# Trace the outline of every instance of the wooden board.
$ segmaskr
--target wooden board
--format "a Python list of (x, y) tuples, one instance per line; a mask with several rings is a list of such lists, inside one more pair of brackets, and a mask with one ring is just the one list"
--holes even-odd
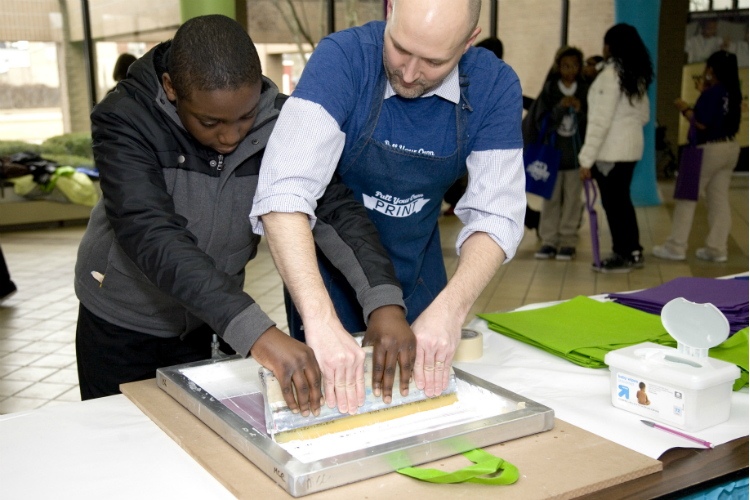
[[(517, 466), (520, 472), (519, 482), (509, 486), (489, 486), (473, 484), (439, 485), (425, 483), (394, 473), (351, 484), (303, 497), (312, 500), (349, 500), (353, 499), (392, 500), (395, 491), (403, 498), (436, 500), (457, 498), (488, 499), (507, 499), (530, 500), (575, 498), (663, 470), (662, 463), (557, 419), (555, 428), (547, 432), (483, 448)], [(155, 379), (120, 386), (123, 393), (235, 496), (240, 499), (292, 498), (242, 455), (171, 397), (157, 387)], [(472, 464), (459, 454), (421, 467), (452, 471)]]

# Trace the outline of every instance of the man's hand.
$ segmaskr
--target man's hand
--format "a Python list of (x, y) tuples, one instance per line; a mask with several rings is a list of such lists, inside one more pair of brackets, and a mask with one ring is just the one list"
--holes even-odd
[(400, 391), (403, 396), (408, 396), (409, 383), (416, 358), (416, 339), (404, 316), (403, 310), (400, 306), (391, 305), (375, 309), (370, 315), (368, 328), (363, 341), (363, 346), (373, 346), (373, 378), (372, 382), (373, 394), (379, 398), (382, 389), (383, 400), (386, 404), (390, 404), (392, 400), (392, 392), (397, 362), (400, 366)]
[(585, 168), (581, 167), (579, 170), (579, 178), (583, 181), (587, 179), (591, 179), (592, 178), (591, 169), (589, 168)]
[(461, 328), (471, 306), (505, 260), (505, 251), (485, 232), (474, 232), (462, 244), (458, 265), (455, 273), (446, 286), (429, 306), (420, 315), (412, 326), (417, 340), (417, 353), (414, 369), (414, 379), (418, 388), (424, 390), (427, 396), (439, 395), (443, 390), (447, 389), (450, 378), (450, 367), (454, 353), (460, 341)]
[(270, 212), (262, 217), (272, 257), (301, 315), (305, 329), (306, 343), (313, 349), (324, 378), (326, 401), (331, 408), (337, 405), (340, 412), (354, 414), (365, 401), (364, 376), (364, 353), (339, 321), (318, 269), (314, 246), (307, 215), (299, 212), (291, 213)]
[(442, 391), (448, 387), (452, 359), (461, 338), (461, 328), (465, 315), (457, 314), (456, 310), (443, 302), (443, 298), (439, 295), (411, 326), (417, 339), (417, 350), (414, 368), (414, 375), (417, 388), (424, 390), (426, 396), (430, 397), (440, 395)]
[[(250, 352), (253, 358), (263, 366), (271, 371), (280, 383), (285, 401), (294, 414), (300, 412), (306, 417), (312, 412), (315, 416), (319, 415), (322, 398), (321, 389), (321, 373), (313, 350), (304, 344), (288, 336), (275, 327), (270, 327), (253, 345)], [(295, 401), (295, 390), (297, 398)]]
[(322, 370), (325, 387), (325, 396), (327, 404), (331, 408), (338, 406), (339, 412), (353, 415), (357, 412), (358, 406), (362, 406), (365, 400), (364, 379), (364, 351), (344, 328), (337, 319), (317, 325), (305, 323), (306, 342), (313, 350)]

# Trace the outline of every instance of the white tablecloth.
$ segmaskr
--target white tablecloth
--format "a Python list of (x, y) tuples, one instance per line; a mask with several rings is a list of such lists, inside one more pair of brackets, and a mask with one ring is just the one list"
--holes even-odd
[[(609, 440), (653, 458), (657, 458), (670, 448), (704, 448), (696, 443), (644, 425), (641, 421), (644, 417), (616, 408), (610, 402), (610, 370), (585, 368), (524, 343), (494, 332), (488, 328), (486, 321), (476, 317), (468, 326), (484, 333), (484, 353), (482, 358), (469, 362), (455, 363), (456, 367), (554, 409), (556, 417)], [(709, 442), (715, 446), (748, 435), (749, 418), (748, 405), (748, 387), (732, 393), (732, 406), (730, 418), (728, 422), (694, 433), (689, 434)], [(537, 304), (520, 308), (524, 310), (542, 307), (550, 304)], [(603, 296), (591, 297), (603, 301)]]

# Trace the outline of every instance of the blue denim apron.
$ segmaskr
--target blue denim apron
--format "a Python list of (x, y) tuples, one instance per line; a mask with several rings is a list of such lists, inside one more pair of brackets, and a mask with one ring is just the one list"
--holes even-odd
[[(350, 150), (343, 155), (339, 163), (338, 170), (345, 184), (353, 190), (356, 198), (368, 208), (368, 215), (379, 231), (380, 239), (390, 256), (403, 289), (408, 321), (412, 323), (448, 283), (444, 264), (437, 221), (444, 195), (454, 182), (466, 173), (468, 112), (472, 111), (468, 99), (468, 77), (461, 72), (459, 65), (461, 98), (455, 106), (456, 126), (456, 149), (452, 154), (442, 157), (403, 151), (371, 139), (380, 115), (387, 79), (382, 69), (373, 93), (369, 117), (359, 137)], [(345, 329), (351, 333), (362, 332), (366, 328), (355, 292), (344, 277), (316, 247), (320, 271), (337, 313)], [(296, 310), (289, 311), (290, 298), (285, 294), (290, 332), (293, 337), (304, 341), (304, 333)]]

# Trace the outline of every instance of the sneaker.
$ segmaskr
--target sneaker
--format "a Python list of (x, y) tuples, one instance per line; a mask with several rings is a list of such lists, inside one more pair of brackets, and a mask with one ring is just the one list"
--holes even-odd
[(556, 260), (565, 261), (569, 261), (574, 259), (576, 254), (576, 249), (573, 247), (561, 247), (560, 251), (556, 254)]
[(674, 252), (668, 249), (666, 245), (657, 245), (652, 248), (652, 254), (657, 257), (662, 259), (680, 261), (687, 259), (685, 253)]
[(16, 293), (17, 289), (13, 281), (9, 281), (0, 287), (0, 303), (14, 295)]
[(629, 258), (624, 258), (617, 254), (615, 254), (601, 262), (601, 269), (597, 268), (595, 264), (592, 263), (591, 268), (593, 271), (605, 273), (629, 273), (634, 267), (634, 262)]
[(555, 257), (557, 252), (556, 248), (550, 245), (543, 245), (534, 255), (536, 259), (549, 259)]
[(644, 264), (645, 258), (641, 250), (637, 250), (632, 252), (629, 258), (633, 268), (643, 268)]
[(719, 255), (715, 252), (709, 249), (705, 248), (700, 248), (696, 250), (695, 256), (700, 259), (713, 262), (719, 263), (726, 262), (728, 259), (726, 255)]

